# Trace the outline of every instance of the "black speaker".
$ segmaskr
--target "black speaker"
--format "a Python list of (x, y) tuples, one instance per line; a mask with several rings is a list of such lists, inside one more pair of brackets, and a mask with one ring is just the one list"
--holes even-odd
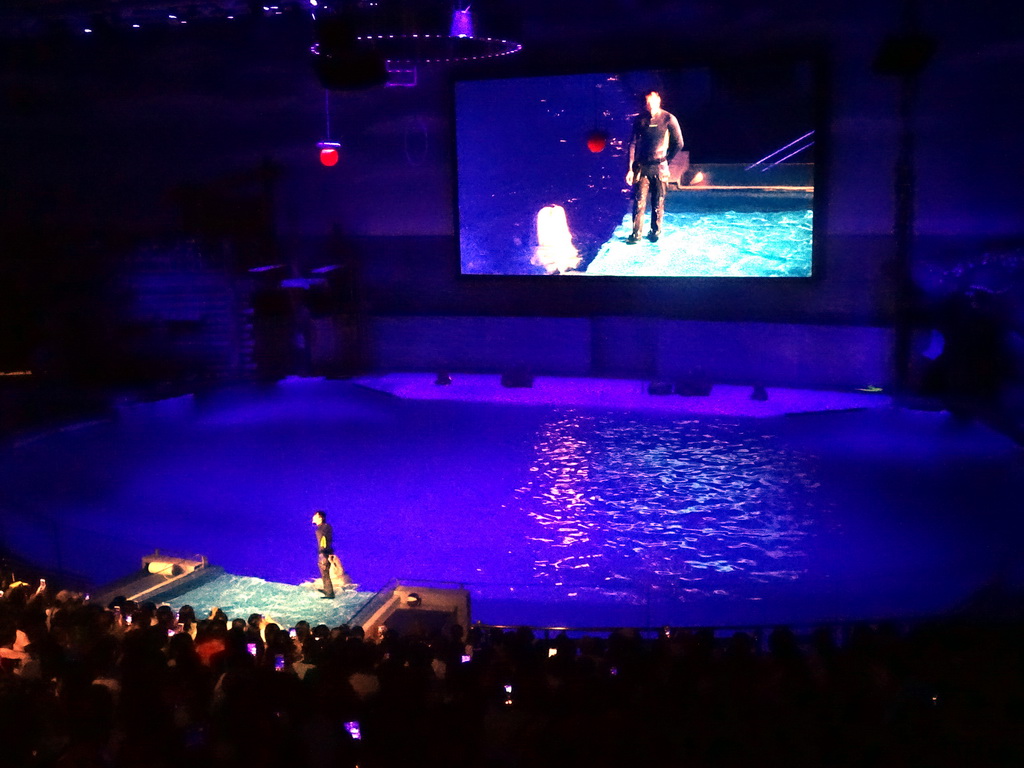
[(648, 383), (647, 391), (649, 395), (668, 395), (672, 394), (673, 386), (671, 382), (667, 381), (655, 380)]
[(524, 369), (513, 369), (502, 374), (501, 379), (502, 386), (509, 388), (529, 388), (533, 386), (534, 377)]
[(683, 396), (696, 397), (705, 397), (710, 395), (712, 390), (712, 384), (707, 380), (700, 378), (692, 378), (688, 377), (676, 381), (674, 387), (675, 394)]

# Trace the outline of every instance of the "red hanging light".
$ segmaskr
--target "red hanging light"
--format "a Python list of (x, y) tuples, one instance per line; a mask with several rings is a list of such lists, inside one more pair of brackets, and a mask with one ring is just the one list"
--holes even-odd
[(341, 146), (340, 143), (323, 141), (317, 144), (320, 151), (319, 154), (320, 163), (326, 167), (332, 167), (338, 164), (340, 157), (339, 151)]
[(598, 153), (604, 150), (608, 141), (608, 135), (606, 131), (600, 130), (594, 130), (589, 133), (586, 139), (586, 145), (590, 152), (594, 153)]

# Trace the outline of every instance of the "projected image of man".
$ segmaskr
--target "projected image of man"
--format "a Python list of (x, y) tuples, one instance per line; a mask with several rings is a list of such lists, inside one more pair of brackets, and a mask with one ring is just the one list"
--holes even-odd
[(661, 232), (669, 173), (669, 163), (683, 147), (683, 139), (679, 123), (675, 116), (661, 108), (661, 96), (656, 90), (645, 93), (645, 110), (640, 113), (634, 122), (629, 147), (629, 167), (625, 183), (632, 185), (633, 203), (633, 222), (632, 233), (626, 242), (635, 243), (640, 239), (648, 194), (651, 200), (651, 226), (648, 239), (656, 243)]

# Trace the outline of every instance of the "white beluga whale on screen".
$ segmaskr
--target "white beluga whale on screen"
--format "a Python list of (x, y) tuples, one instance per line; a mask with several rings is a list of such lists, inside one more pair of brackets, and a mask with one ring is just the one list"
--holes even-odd
[(537, 215), (537, 243), (531, 263), (543, 267), (548, 274), (564, 273), (576, 269), (582, 260), (572, 241), (572, 235), (569, 228), (565, 211), (562, 206), (552, 204), (541, 208)]

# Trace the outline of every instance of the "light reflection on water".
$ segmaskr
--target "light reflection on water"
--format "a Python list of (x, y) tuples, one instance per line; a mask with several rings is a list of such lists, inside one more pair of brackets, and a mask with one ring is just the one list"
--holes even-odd
[(810, 459), (785, 446), (755, 423), (684, 420), (666, 422), (569, 412), (561, 413), (541, 428), (535, 444), (535, 460), (529, 481), (514, 492), (513, 510), (535, 521), (533, 573), (537, 586), (560, 587), (571, 597), (581, 589), (636, 603), (651, 589), (684, 598), (710, 594), (756, 597), (757, 585), (799, 579), (806, 569), (806, 545), (820, 521), (821, 505)]

